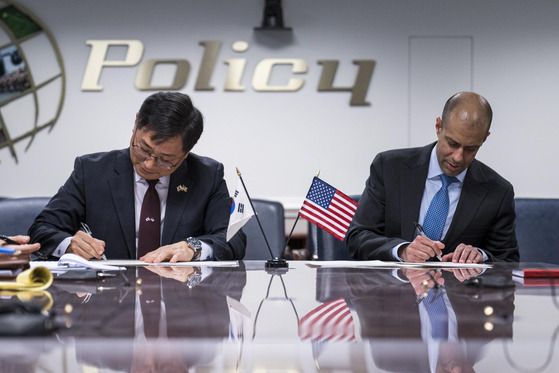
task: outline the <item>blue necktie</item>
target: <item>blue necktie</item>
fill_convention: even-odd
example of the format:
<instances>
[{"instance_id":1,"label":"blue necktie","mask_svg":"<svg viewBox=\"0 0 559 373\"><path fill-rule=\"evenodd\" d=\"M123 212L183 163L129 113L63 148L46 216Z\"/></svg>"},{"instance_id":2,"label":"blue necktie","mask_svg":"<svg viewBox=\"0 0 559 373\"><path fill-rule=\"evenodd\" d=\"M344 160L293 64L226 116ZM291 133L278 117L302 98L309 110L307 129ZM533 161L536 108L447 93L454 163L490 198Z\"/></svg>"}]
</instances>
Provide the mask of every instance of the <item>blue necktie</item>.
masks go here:
<instances>
[{"instance_id":1,"label":"blue necktie","mask_svg":"<svg viewBox=\"0 0 559 373\"><path fill-rule=\"evenodd\" d=\"M424 219L423 228L428 238L435 241L439 241L441 238L444 226L448 215L449 205L448 186L452 183L458 180L454 177L448 176L442 173L440 176L442 182L442 186L432 199Z\"/></svg>"},{"instance_id":2,"label":"blue necktie","mask_svg":"<svg viewBox=\"0 0 559 373\"><path fill-rule=\"evenodd\" d=\"M432 288L424 299L424 303L431 323L431 334L433 339L441 339L445 340L448 339L448 311L443 296L443 290Z\"/></svg>"}]
</instances>

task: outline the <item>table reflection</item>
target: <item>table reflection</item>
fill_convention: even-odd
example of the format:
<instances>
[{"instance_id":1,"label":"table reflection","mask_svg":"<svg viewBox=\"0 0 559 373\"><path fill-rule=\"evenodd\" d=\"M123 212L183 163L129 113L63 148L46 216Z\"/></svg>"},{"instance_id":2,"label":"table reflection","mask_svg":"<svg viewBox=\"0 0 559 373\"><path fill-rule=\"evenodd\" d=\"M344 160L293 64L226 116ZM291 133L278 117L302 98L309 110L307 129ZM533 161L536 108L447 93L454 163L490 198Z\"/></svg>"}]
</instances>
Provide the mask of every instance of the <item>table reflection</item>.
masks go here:
<instances>
[{"instance_id":1,"label":"table reflection","mask_svg":"<svg viewBox=\"0 0 559 373\"><path fill-rule=\"evenodd\" d=\"M72 326L60 336L74 337L77 362L103 368L128 371L174 371L180 367L189 367L210 361L215 353L216 345L229 335L230 323L227 296L239 301L246 282L246 273L242 262L238 268L208 268L178 267L130 268L116 277L96 281L68 282L55 281L51 289L57 306L74 308L71 314ZM142 326L155 323L153 318L149 319L143 309L143 295L158 292L158 329L152 336ZM175 343L177 339L193 339L206 339L208 343ZM98 338L119 338L121 343L96 343ZM197 282L188 281L196 271L203 272Z\"/></svg>"},{"instance_id":2,"label":"table reflection","mask_svg":"<svg viewBox=\"0 0 559 373\"><path fill-rule=\"evenodd\" d=\"M483 346L489 341L496 338L512 338L512 327L514 307L514 286L483 288L468 285L472 278L495 275L488 271L482 274L480 269L457 269L431 270L407 268L409 269L359 270L319 269L318 273L320 285L335 280L338 284L344 276L346 283L330 287L322 296L333 298L338 288L346 294L341 294L359 318L361 338L369 340L371 356L378 368L394 371L462 371L470 371L482 353Z\"/></svg>"},{"instance_id":3,"label":"table reflection","mask_svg":"<svg viewBox=\"0 0 559 373\"><path fill-rule=\"evenodd\" d=\"M185 267L131 268L111 278L70 281L57 279L49 290L53 298L32 296L69 325L45 336L24 339L8 338L0 339L0 371L28 371L65 366L74 372L86 367L96 367L102 371L131 372L204 370L209 371L347 371L441 372L448 371L557 371L556 342L559 331L555 321L558 307L556 287L548 282L533 284L511 274L518 266L498 265L482 271L478 269L360 268L321 268L293 262L288 270L277 272L265 271L263 262L240 262L238 267L193 268ZM153 291L160 295L155 316L156 331L146 332L144 325L149 318L142 307L142 300ZM427 304L444 303L445 310L433 317ZM7 302L29 299L21 295L8 297ZM443 326L435 327L437 318Z\"/></svg>"}]
</instances>

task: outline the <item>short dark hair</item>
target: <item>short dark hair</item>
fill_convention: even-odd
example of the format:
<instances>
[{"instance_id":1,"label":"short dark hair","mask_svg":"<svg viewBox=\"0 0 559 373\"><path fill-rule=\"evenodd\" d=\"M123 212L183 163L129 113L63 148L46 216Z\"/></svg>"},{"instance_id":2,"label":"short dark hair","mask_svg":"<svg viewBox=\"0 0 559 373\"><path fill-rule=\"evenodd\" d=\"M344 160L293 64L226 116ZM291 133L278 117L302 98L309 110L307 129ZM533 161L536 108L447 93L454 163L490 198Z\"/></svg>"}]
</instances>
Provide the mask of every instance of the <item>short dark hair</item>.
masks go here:
<instances>
[{"instance_id":1,"label":"short dark hair","mask_svg":"<svg viewBox=\"0 0 559 373\"><path fill-rule=\"evenodd\" d=\"M152 136L152 140L159 141L165 141L178 135L182 136L183 146L184 153L190 152L199 139L203 131L203 117L201 113L193 104L189 96L185 94L176 92L159 92L151 95L145 99L139 111L136 126L137 130L144 127L156 133Z\"/></svg>"},{"instance_id":2,"label":"short dark hair","mask_svg":"<svg viewBox=\"0 0 559 373\"><path fill-rule=\"evenodd\" d=\"M474 104L484 115L484 116L487 121L487 131L489 131L491 125L493 114L492 109L490 105L486 99L482 96L478 94L471 92L459 92L452 96L447 100L443 109L442 117L442 121L443 125L448 119L453 110L459 106L466 103L470 104Z\"/></svg>"}]
</instances>

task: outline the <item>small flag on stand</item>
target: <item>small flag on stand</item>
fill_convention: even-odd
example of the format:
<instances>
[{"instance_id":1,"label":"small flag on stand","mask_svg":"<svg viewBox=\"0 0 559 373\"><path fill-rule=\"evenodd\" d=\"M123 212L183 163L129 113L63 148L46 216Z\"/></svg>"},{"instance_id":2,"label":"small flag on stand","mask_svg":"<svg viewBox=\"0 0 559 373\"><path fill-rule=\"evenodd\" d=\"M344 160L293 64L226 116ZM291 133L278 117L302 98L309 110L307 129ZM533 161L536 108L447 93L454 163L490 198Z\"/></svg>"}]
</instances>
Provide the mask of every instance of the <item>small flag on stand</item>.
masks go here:
<instances>
[{"instance_id":1,"label":"small flag on stand","mask_svg":"<svg viewBox=\"0 0 559 373\"><path fill-rule=\"evenodd\" d=\"M345 194L316 177L315 177L299 212L299 216L303 217L310 222L325 230L341 241L343 241L358 205L359 204Z\"/></svg>"},{"instance_id":2,"label":"small flag on stand","mask_svg":"<svg viewBox=\"0 0 559 373\"><path fill-rule=\"evenodd\" d=\"M237 187L234 192L230 215L230 218L226 238L228 242L246 223L254 214L254 212L248 196L242 183L242 180L239 180Z\"/></svg>"}]
</instances>

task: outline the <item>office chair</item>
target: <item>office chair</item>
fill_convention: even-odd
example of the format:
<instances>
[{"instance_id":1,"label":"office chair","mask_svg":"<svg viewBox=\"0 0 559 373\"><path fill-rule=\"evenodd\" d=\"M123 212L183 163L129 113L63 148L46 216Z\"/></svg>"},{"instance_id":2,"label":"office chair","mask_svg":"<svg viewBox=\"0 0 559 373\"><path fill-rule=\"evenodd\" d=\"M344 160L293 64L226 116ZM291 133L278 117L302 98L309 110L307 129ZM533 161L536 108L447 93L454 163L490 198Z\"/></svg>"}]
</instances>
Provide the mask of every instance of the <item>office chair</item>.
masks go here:
<instances>
[{"instance_id":1,"label":"office chair","mask_svg":"<svg viewBox=\"0 0 559 373\"><path fill-rule=\"evenodd\" d=\"M541 262L559 264L559 199L542 199L516 198L515 203L516 219L515 223L516 227L516 232L520 253L520 261L525 262Z\"/></svg>"},{"instance_id":2,"label":"office chair","mask_svg":"<svg viewBox=\"0 0 559 373\"><path fill-rule=\"evenodd\" d=\"M256 199L252 199L253 205L261 223L274 257L280 257L285 245L285 232L284 209L281 203L274 201ZM259 226L256 217L252 217L245 225L242 229L247 237L246 253L244 259L249 260L266 260L270 259L270 254Z\"/></svg>"},{"instance_id":3,"label":"office chair","mask_svg":"<svg viewBox=\"0 0 559 373\"><path fill-rule=\"evenodd\" d=\"M308 232L309 241L308 245L310 250L316 253L318 260L332 261L333 260L351 260L348 250L344 243L322 229L313 224L309 223L309 234ZM360 195L351 195L350 197L357 202L359 203Z\"/></svg>"},{"instance_id":4,"label":"office chair","mask_svg":"<svg viewBox=\"0 0 559 373\"><path fill-rule=\"evenodd\" d=\"M0 200L0 233L11 236L16 235L26 235L29 228L38 214L42 211L44 207L49 201L51 197L25 197L23 198L7 198Z\"/></svg>"}]
</instances>

